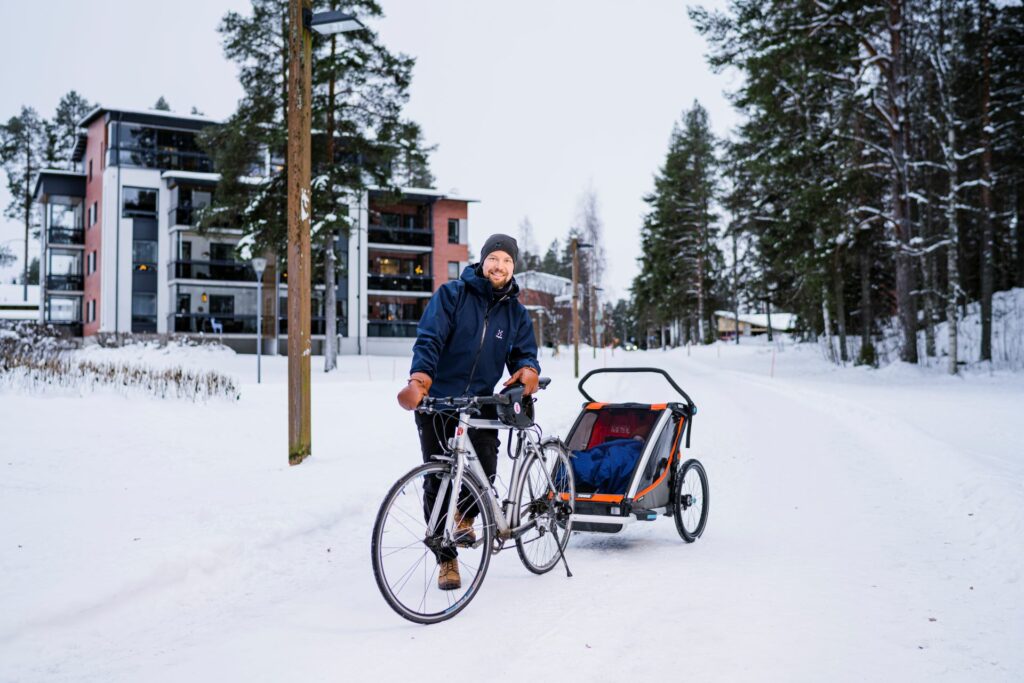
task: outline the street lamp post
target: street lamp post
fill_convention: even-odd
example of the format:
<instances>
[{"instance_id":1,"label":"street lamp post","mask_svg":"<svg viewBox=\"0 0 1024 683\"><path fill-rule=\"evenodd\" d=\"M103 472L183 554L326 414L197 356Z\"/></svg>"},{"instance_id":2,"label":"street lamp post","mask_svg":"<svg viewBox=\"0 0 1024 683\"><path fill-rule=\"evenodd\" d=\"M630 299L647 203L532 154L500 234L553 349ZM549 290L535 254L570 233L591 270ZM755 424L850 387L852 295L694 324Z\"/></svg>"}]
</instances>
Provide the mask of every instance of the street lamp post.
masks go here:
<instances>
[{"instance_id":1,"label":"street lamp post","mask_svg":"<svg viewBox=\"0 0 1024 683\"><path fill-rule=\"evenodd\" d=\"M311 258L310 235L311 200L311 156L310 152L312 87L311 82L312 41L311 29L326 36L364 27L353 15L335 11L313 14L310 0L289 0L289 51L287 124L288 128L287 157L287 201L289 293L288 300L288 384L289 464L300 464L311 452L310 385L311 339Z\"/></svg>"},{"instance_id":2,"label":"street lamp post","mask_svg":"<svg viewBox=\"0 0 1024 683\"><path fill-rule=\"evenodd\" d=\"M600 313L600 305L597 299L597 292L603 291L603 288L595 286L592 280L590 290L591 299L590 304L591 337L593 352L593 359L596 359L596 351L598 344L598 335L603 333L603 326L599 323L598 316ZM601 344L603 347L603 339Z\"/></svg>"},{"instance_id":3,"label":"street lamp post","mask_svg":"<svg viewBox=\"0 0 1024 683\"><path fill-rule=\"evenodd\" d=\"M266 258L258 257L252 259L252 265L256 274L257 280L257 323L256 327L257 343L257 384L261 383L261 367L262 345L262 281L267 262Z\"/></svg>"},{"instance_id":4,"label":"street lamp post","mask_svg":"<svg viewBox=\"0 0 1024 683\"><path fill-rule=\"evenodd\" d=\"M589 248L593 245L579 242L578 238L573 237L571 242L572 254L572 284L573 288L572 301L572 314L574 353L574 377L579 378L579 312L578 308L579 290L578 275L579 277L579 259L578 255L579 249L585 248Z\"/></svg>"}]
</instances>

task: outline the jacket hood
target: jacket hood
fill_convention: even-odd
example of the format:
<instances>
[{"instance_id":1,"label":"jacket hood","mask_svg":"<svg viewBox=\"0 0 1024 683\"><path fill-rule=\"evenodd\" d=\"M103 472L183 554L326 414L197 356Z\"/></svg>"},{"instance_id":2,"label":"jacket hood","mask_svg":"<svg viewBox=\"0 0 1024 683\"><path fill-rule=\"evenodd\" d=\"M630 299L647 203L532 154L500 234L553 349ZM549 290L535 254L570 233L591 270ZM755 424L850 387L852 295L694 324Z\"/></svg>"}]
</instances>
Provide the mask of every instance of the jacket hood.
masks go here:
<instances>
[{"instance_id":1,"label":"jacket hood","mask_svg":"<svg viewBox=\"0 0 1024 683\"><path fill-rule=\"evenodd\" d=\"M493 288L489 280L478 274L479 264L471 264L466 267L462 273L461 278L469 288L486 297L490 297ZM508 295L510 299L516 299L520 291L520 288L513 275L511 279L509 292Z\"/></svg>"}]
</instances>

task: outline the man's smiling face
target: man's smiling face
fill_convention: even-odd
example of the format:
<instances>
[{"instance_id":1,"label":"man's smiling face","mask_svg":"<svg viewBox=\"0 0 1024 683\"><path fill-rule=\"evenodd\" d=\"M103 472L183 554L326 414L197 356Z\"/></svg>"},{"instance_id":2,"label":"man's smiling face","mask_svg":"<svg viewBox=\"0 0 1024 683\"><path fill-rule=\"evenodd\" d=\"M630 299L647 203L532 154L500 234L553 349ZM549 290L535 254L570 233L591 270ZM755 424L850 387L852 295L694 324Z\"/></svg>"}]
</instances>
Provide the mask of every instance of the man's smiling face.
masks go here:
<instances>
[{"instance_id":1,"label":"man's smiling face","mask_svg":"<svg viewBox=\"0 0 1024 683\"><path fill-rule=\"evenodd\" d=\"M514 262L511 256L504 251L496 250L487 255L482 265L482 272L495 289L500 289L506 286L511 279L514 271Z\"/></svg>"}]
</instances>

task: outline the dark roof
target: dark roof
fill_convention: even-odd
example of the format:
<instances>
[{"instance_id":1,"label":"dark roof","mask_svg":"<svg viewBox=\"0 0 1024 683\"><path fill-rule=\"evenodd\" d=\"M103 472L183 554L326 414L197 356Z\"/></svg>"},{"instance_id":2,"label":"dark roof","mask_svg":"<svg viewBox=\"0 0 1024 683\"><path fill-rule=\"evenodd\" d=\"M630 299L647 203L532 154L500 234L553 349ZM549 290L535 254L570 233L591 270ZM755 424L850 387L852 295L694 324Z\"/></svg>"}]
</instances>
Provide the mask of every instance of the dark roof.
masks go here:
<instances>
[{"instance_id":1,"label":"dark roof","mask_svg":"<svg viewBox=\"0 0 1024 683\"><path fill-rule=\"evenodd\" d=\"M110 118L143 125L162 126L190 130L200 130L211 125L216 125L221 122L204 116L194 115L181 115L170 112L154 110L146 110L114 109L98 106L83 117L78 123L79 127L86 127L101 115L106 115Z\"/></svg>"},{"instance_id":2,"label":"dark roof","mask_svg":"<svg viewBox=\"0 0 1024 683\"><path fill-rule=\"evenodd\" d=\"M85 198L85 191L86 177L84 173L52 169L44 169L39 173L33 195L35 199L45 201L47 196L56 195Z\"/></svg>"}]
</instances>

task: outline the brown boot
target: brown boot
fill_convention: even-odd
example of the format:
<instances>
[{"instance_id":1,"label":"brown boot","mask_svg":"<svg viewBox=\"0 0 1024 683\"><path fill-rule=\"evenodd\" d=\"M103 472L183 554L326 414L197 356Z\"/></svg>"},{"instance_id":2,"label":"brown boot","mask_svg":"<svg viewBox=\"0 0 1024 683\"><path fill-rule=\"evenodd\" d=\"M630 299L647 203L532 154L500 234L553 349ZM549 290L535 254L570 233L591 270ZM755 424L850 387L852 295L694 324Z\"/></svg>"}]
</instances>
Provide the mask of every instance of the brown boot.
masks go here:
<instances>
[{"instance_id":1,"label":"brown boot","mask_svg":"<svg viewBox=\"0 0 1024 683\"><path fill-rule=\"evenodd\" d=\"M473 545L476 541L476 535L473 526L475 519L474 517L464 517L457 512L456 517L457 526L455 531L454 538L456 545L465 547Z\"/></svg>"},{"instance_id":2,"label":"brown boot","mask_svg":"<svg viewBox=\"0 0 1024 683\"><path fill-rule=\"evenodd\" d=\"M441 561L437 587L441 590L456 590L461 588L461 578L459 572L457 559Z\"/></svg>"}]
</instances>

